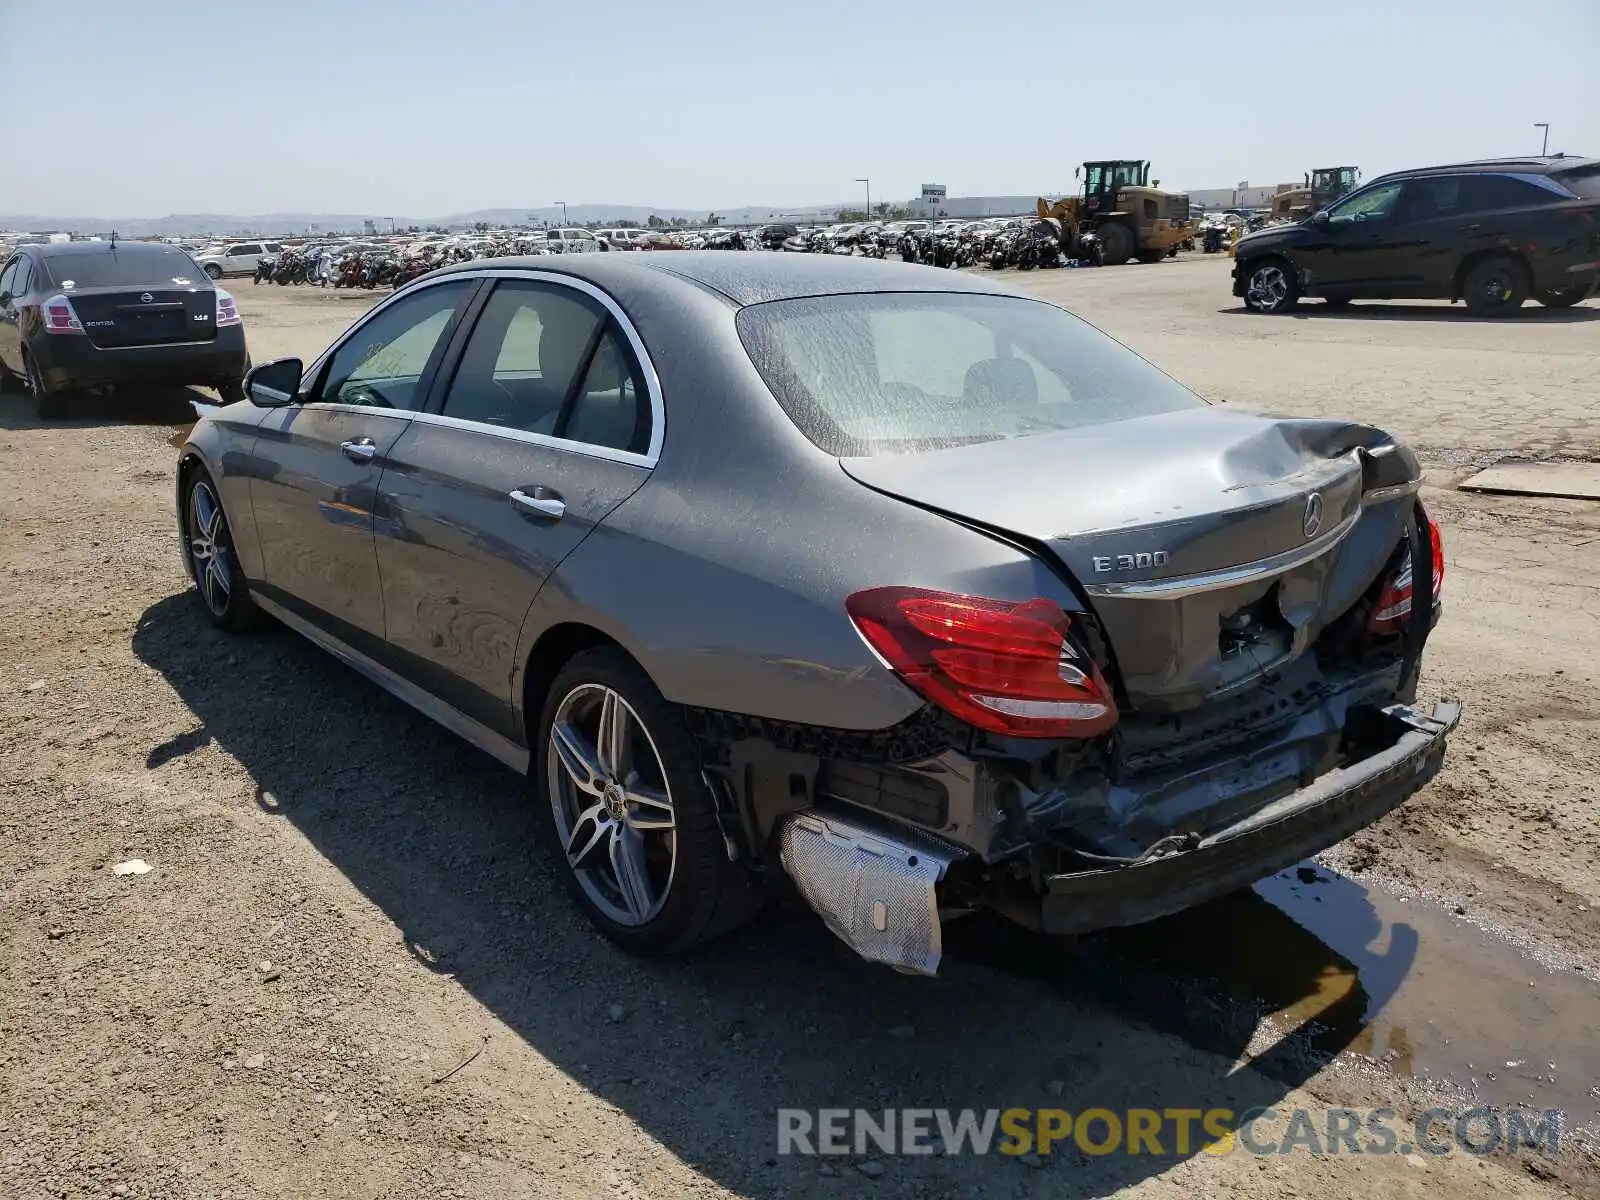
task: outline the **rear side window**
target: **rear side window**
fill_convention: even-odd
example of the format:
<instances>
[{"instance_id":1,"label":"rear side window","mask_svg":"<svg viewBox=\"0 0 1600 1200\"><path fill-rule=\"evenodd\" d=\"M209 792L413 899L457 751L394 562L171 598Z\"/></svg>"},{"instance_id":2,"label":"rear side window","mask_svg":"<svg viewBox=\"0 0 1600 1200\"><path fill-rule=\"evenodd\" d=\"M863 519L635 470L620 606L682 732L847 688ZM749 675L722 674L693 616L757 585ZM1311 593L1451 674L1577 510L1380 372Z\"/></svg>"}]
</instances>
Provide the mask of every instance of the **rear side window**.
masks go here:
<instances>
[{"instance_id":1,"label":"rear side window","mask_svg":"<svg viewBox=\"0 0 1600 1200\"><path fill-rule=\"evenodd\" d=\"M136 248L107 246L103 249L67 252L48 256L45 260L47 272L54 286L67 290L78 287L192 284L206 280L189 255L179 248L141 244Z\"/></svg>"},{"instance_id":2,"label":"rear side window","mask_svg":"<svg viewBox=\"0 0 1600 1200\"><path fill-rule=\"evenodd\" d=\"M509 279L498 284L472 331L444 401L443 415L530 432L555 435L563 404L599 340L606 312L577 289Z\"/></svg>"},{"instance_id":3,"label":"rear side window","mask_svg":"<svg viewBox=\"0 0 1600 1200\"><path fill-rule=\"evenodd\" d=\"M1025 298L947 293L878 293L814 297L752 305L740 311L735 324L748 354L791 421L821 450L841 456L891 454L1020 437L1202 406L1204 401L1123 346L1056 306Z\"/></svg>"},{"instance_id":4,"label":"rear side window","mask_svg":"<svg viewBox=\"0 0 1600 1200\"><path fill-rule=\"evenodd\" d=\"M1587 199L1600 200L1600 166L1593 166L1581 170L1563 173L1553 177L1557 181L1578 195Z\"/></svg>"},{"instance_id":5,"label":"rear side window","mask_svg":"<svg viewBox=\"0 0 1600 1200\"><path fill-rule=\"evenodd\" d=\"M1509 175L1484 174L1465 177L1463 181L1464 207L1465 211L1486 211L1522 207L1540 206L1558 202L1563 198L1560 192L1550 187Z\"/></svg>"}]
</instances>

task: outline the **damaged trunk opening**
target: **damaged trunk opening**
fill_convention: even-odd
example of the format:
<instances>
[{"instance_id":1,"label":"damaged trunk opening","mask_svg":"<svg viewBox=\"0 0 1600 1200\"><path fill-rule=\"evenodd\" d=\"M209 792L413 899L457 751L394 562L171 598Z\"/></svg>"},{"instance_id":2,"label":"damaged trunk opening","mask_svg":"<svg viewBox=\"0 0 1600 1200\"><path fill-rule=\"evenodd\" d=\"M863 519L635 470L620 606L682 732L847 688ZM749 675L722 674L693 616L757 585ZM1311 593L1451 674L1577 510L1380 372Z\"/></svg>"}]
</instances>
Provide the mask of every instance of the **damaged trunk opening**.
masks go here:
<instances>
[{"instance_id":1,"label":"damaged trunk opening","mask_svg":"<svg viewBox=\"0 0 1600 1200\"><path fill-rule=\"evenodd\" d=\"M1245 417L1196 427L1217 441L1207 470L1228 480L1222 501L1199 510L1175 497L1196 478L1168 479L1172 494L1142 496L1148 508L1103 528L1052 534L1045 518L1025 519L1015 471L1016 506L996 483L983 510L954 513L934 502L935 476L919 458L869 461L879 487L1025 548L1068 582L1083 603L1070 617L1077 650L1063 640L1063 671L1086 654L1114 697L1114 725L1092 738L1044 739L986 733L931 705L896 729L870 734L792 727L703 713L701 733L730 848L773 876L782 871L834 932L866 958L912 973L936 973L941 952L940 919L984 907L1051 934L1075 934L1152 920L1245 887L1339 841L1403 803L1438 771L1460 706L1412 707L1424 644L1437 615L1443 564L1438 531L1415 498L1421 474L1411 453L1366 427Z\"/></svg>"}]
</instances>

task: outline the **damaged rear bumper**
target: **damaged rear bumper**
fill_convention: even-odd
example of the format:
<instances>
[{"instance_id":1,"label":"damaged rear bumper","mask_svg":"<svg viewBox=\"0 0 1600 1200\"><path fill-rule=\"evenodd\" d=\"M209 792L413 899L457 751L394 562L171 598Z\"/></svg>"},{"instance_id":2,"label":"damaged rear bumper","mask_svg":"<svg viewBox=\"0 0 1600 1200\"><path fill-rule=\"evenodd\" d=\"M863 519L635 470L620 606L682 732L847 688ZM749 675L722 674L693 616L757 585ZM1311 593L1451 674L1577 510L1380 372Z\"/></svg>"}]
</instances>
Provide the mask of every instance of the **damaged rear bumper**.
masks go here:
<instances>
[{"instance_id":1,"label":"damaged rear bumper","mask_svg":"<svg viewBox=\"0 0 1600 1200\"><path fill-rule=\"evenodd\" d=\"M1389 706L1382 714L1402 728L1395 742L1374 754L1326 774L1227 827L1213 831L1189 846L1125 865L1048 876L1042 903L1042 924L1047 933L1070 934L1141 923L1183 910L1245 887L1341 841L1402 804L1437 773L1443 761L1447 736L1458 724L1461 706L1446 700L1426 714L1403 705Z\"/></svg>"},{"instance_id":2,"label":"damaged rear bumper","mask_svg":"<svg viewBox=\"0 0 1600 1200\"><path fill-rule=\"evenodd\" d=\"M1054 934L1076 934L1154 920L1239 890L1337 843L1403 803L1440 770L1448 735L1460 721L1460 703L1446 700L1427 714L1398 703L1371 712L1382 726L1366 729L1374 752L1263 805L1234 822L1207 832L1164 836L1141 859L1036 877L1033 889L1000 907L1010 916ZM801 894L835 934L865 958L912 974L936 974L942 951L941 914L951 873L971 852L933 834L869 811L808 808L789 815L778 828L779 859Z\"/></svg>"}]
</instances>

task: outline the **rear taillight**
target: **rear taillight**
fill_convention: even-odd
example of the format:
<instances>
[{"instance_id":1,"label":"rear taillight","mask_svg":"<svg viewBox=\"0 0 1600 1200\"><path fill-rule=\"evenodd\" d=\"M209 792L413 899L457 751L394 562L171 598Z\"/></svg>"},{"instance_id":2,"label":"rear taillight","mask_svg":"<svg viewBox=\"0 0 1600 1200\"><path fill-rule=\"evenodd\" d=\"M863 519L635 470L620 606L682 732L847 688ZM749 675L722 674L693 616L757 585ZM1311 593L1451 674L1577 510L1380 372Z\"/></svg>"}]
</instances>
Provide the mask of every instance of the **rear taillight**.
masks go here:
<instances>
[{"instance_id":1,"label":"rear taillight","mask_svg":"<svg viewBox=\"0 0 1600 1200\"><path fill-rule=\"evenodd\" d=\"M1369 632L1388 634L1400 632L1407 625L1413 606L1413 570L1412 555L1408 552L1403 563L1381 591L1368 622ZM1424 512L1424 518L1431 549L1433 606L1436 610L1441 603L1445 571L1441 532L1436 522Z\"/></svg>"},{"instance_id":2,"label":"rear taillight","mask_svg":"<svg viewBox=\"0 0 1600 1200\"><path fill-rule=\"evenodd\" d=\"M1099 669L1073 637L1071 617L1057 604L1041 597L1019 603L905 587L883 587L855 593L846 600L846 610L863 637L903 680L931 702L977 728L998 734L1036 738L1088 738L1110 729L1118 719L1115 701Z\"/></svg>"},{"instance_id":3,"label":"rear taillight","mask_svg":"<svg viewBox=\"0 0 1600 1200\"><path fill-rule=\"evenodd\" d=\"M235 299L230 293L220 288L216 288L216 305L215 326L220 327L240 324L242 320L238 312Z\"/></svg>"},{"instance_id":4,"label":"rear taillight","mask_svg":"<svg viewBox=\"0 0 1600 1200\"><path fill-rule=\"evenodd\" d=\"M43 307L45 320L44 329L47 334L83 334L85 331L70 301L65 295L57 294L49 299Z\"/></svg>"}]
</instances>

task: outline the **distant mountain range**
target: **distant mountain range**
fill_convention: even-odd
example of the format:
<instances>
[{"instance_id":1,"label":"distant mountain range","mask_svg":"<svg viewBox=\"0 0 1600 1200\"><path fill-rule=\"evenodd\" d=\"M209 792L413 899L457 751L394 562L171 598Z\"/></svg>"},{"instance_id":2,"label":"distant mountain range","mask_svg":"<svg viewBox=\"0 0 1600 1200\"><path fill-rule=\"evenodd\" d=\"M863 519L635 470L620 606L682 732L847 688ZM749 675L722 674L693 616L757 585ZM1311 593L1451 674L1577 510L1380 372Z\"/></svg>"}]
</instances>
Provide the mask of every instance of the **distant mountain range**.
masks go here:
<instances>
[{"instance_id":1,"label":"distant mountain range","mask_svg":"<svg viewBox=\"0 0 1600 1200\"><path fill-rule=\"evenodd\" d=\"M0 230L31 232L66 232L104 236L115 230L121 237L258 234L283 235L301 233L362 232L368 220L382 233L389 229L391 218L396 228L418 227L469 228L480 222L495 227L560 222L644 225L652 214L668 222L677 217L694 224L706 222L708 210L597 204L569 204L564 215L561 207L503 208L429 217L388 214L284 213L249 215L204 213L145 218L74 217L34 214L0 214ZM847 203L807 207L753 206L715 211L723 224L748 224L789 215L829 214L852 206Z\"/></svg>"}]
</instances>

